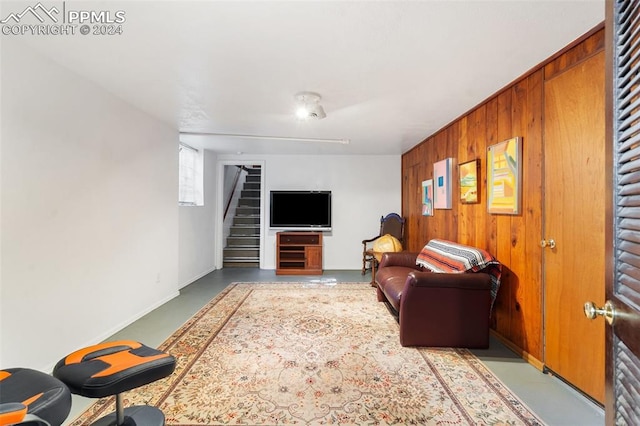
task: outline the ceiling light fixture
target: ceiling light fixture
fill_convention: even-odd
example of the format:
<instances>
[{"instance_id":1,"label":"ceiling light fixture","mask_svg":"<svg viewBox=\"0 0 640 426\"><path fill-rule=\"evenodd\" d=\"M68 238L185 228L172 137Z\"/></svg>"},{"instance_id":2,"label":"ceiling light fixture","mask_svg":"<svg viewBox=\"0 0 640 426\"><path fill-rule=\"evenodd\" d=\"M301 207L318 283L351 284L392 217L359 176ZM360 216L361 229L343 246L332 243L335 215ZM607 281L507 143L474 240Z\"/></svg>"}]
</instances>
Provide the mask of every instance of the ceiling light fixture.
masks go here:
<instances>
[{"instance_id":1,"label":"ceiling light fixture","mask_svg":"<svg viewBox=\"0 0 640 426\"><path fill-rule=\"evenodd\" d=\"M275 136L259 135L237 134L202 132L181 131L180 135L203 136L208 136L228 138L250 139L259 140L287 141L310 142L332 143L345 144L345 145L350 143L350 139L315 138L301 138L297 137Z\"/></svg>"},{"instance_id":2,"label":"ceiling light fixture","mask_svg":"<svg viewBox=\"0 0 640 426\"><path fill-rule=\"evenodd\" d=\"M326 114L323 108L319 103L321 97L319 94L312 92L301 92L295 95L295 98L298 103L296 114L297 117L302 120L315 119L322 119L326 117Z\"/></svg>"}]
</instances>

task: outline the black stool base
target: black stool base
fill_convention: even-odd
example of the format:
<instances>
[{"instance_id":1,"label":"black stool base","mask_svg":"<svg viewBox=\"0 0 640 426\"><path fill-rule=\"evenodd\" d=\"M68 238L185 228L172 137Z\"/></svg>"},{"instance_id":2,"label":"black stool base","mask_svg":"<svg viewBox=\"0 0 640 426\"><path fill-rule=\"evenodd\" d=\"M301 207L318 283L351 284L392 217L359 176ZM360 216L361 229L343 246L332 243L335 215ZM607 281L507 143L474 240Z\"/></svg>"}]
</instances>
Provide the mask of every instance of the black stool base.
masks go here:
<instances>
[{"instance_id":1,"label":"black stool base","mask_svg":"<svg viewBox=\"0 0 640 426\"><path fill-rule=\"evenodd\" d=\"M141 406L132 406L124 409L124 422L122 425L118 425L116 411L110 414L97 420L96 422L92 423L92 426L165 426L165 418L163 412L156 407L145 405Z\"/></svg>"}]
</instances>

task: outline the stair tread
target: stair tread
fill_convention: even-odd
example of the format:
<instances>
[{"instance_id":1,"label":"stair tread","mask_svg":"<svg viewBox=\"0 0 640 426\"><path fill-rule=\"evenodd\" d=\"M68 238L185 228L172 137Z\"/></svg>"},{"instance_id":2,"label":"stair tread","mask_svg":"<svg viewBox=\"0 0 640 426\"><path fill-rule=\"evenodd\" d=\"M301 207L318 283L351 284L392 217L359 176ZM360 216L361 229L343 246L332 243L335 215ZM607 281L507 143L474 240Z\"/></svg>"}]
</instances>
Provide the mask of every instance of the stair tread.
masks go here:
<instances>
[{"instance_id":1,"label":"stair tread","mask_svg":"<svg viewBox=\"0 0 640 426\"><path fill-rule=\"evenodd\" d=\"M241 262L250 261L257 261L260 259L257 257L231 257L229 258L224 258L223 261L226 262L238 262L243 261Z\"/></svg>"}]
</instances>

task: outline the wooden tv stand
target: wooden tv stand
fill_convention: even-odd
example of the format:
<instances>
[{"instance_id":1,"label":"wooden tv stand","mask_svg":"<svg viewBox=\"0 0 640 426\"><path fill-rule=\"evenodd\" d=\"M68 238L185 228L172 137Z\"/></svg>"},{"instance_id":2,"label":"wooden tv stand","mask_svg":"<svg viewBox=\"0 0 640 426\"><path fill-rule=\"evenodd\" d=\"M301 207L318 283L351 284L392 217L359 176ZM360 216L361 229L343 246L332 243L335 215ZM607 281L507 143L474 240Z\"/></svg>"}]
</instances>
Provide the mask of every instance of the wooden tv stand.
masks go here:
<instances>
[{"instance_id":1,"label":"wooden tv stand","mask_svg":"<svg viewBox=\"0 0 640 426\"><path fill-rule=\"evenodd\" d=\"M320 232L277 232L276 237L276 275L322 275L322 240L323 234Z\"/></svg>"}]
</instances>

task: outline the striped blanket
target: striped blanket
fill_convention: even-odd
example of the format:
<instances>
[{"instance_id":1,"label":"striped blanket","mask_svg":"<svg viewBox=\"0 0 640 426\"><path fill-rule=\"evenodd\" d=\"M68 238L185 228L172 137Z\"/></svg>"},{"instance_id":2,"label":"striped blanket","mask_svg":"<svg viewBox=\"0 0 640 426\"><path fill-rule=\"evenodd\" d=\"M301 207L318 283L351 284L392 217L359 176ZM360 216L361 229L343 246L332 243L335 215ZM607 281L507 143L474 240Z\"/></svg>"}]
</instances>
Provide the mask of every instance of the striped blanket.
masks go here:
<instances>
[{"instance_id":1,"label":"striped blanket","mask_svg":"<svg viewBox=\"0 0 640 426\"><path fill-rule=\"evenodd\" d=\"M444 240L436 239L432 239L422 250L417 257L416 264L436 273L456 273L477 272L481 271L490 275L492 283L491 293L492 305L495 300L500 284L502 266L491 254L484 250Z\"/></svg>"}]
</instances>

